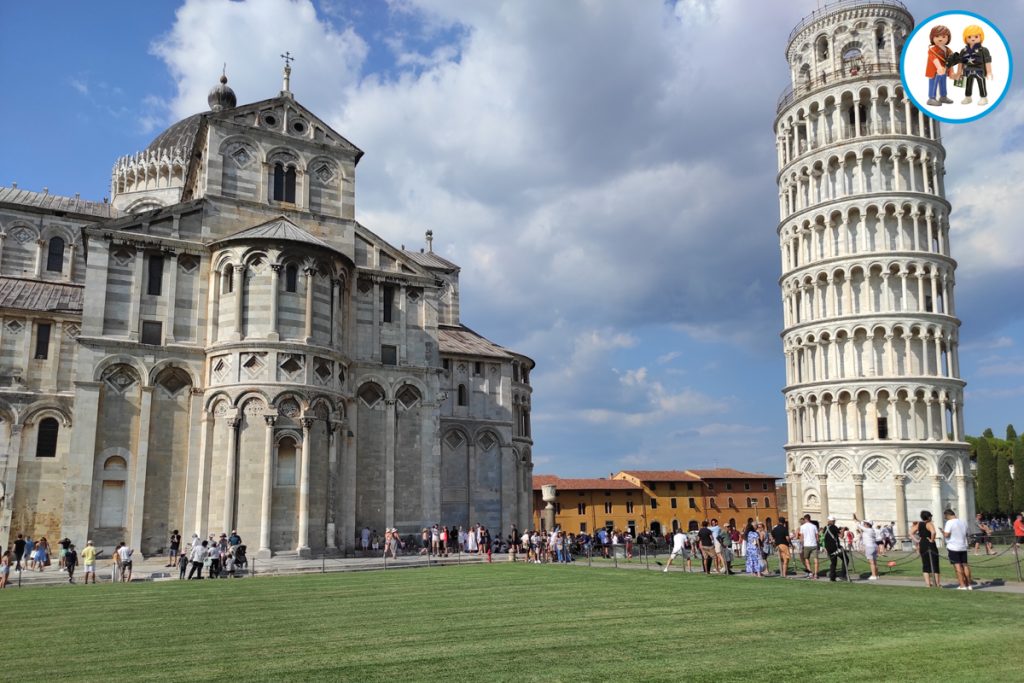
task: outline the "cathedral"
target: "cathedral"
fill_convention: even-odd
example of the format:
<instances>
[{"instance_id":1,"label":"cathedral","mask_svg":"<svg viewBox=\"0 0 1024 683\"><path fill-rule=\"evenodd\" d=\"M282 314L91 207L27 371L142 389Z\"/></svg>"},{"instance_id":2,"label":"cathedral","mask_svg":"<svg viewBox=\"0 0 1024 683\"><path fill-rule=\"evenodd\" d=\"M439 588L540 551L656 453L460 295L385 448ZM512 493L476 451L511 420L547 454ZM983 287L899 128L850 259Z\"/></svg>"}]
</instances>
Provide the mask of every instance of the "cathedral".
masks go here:
<instances>
[{"instance_id":1,"label":"cathedral","mask_svg":"<svg viewBox=\"0 0 1024 683\"><path fill-rule=\"evenodd\" d=\"M275 97L239 107L225 76L209 95L209 110L179 121L156 137L145 150L116 160L109 201L95 202L8 187L0 188L0 539L5 545L19 533L110 547L123 540L145 555L165 552L172 530L203 536L236 530L255 555L350 553L362 528L410 533L432 524L484 524L495 533L527 527L531 516L531 359L491 342L459 321L459 267L433 251L430 230L423 249L397 248L355 220L355 172L363 152L295 100L286 65L282 91Z\"/></svg>"}]
</instances>

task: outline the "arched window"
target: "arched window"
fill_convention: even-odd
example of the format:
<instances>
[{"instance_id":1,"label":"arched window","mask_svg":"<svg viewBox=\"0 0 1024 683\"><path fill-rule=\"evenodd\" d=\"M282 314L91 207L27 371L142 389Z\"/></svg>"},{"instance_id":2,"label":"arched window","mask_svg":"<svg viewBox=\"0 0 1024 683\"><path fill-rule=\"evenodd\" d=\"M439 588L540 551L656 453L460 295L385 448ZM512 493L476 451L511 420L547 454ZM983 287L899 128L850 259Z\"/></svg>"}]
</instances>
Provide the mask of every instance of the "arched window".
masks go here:
<instances>
[{"instance_id":1,"label":"arched window","mask_svg":"<svg viewBox=\"0 0 1024 683\"><path fill-rule=\"evenodd\" d=\"M764 506L765 508L769 508L771 507L770 502L770 498L765 496L764 501Z\"/></svg>"},{"instance_id":2,"label":"arched window","mask_svg":"<svg viewBox=\"0 0 1024 683\"><path fill-rule=\"evenodd\" d=\"M285 290L292 293L297 292L297 281L298 269L296 265L290 263L285 270Z\"/></svg>"},{"instance_id":3,"label":"arched window","mask_svg":"<svg viewBox=\"0 0 1024 683\"><path fill-rule=\"evenodd\" d=\"M272 197L274 201L280 201L294 203L296 192L296 172L295 167L290 165L286 168L283 162L278 161L274 165L272 184Z\"/></svg>"},{"instance_id":4,"label":"arched window","mask_svg":"<svg viewBox=\"0 0 1024 683\"><path fill-rule=\"evenodd\" d=\"M730 508L734 508L735 506L734 499L730 496L727 500L728 507Z\"/></svg>"},{"instance_id":5,"label":"arched window","mask_svg":"<svg viewBox=\"0 0 1024 683\"><path fill-rule=\"evenodd\" d=\"M221 276L221 294L233 293L233 266L229 265L226 265Z\"/></svg>"},{"instance_id":6,"label":"arched window","mask_svg":"<svg viewBox=\"0 0 1024 683\"><path fill-rule=\"evenodd\" d=\"M295 486L296 482L296 444L291 438L287 438L278 443L276 477L276 485L282 487L288 487Z\"/></svg>"},{"instance_id":7,"label":"arched window","mask_svg":"<svg viewBox=\"0 0 1024 683\"><path fill-rule=\"evenodd\" d=\"M105 462L103 468L103 480L101 486L100 502L98 518L98 527L103 528L123 528L125 523L125 494L127 475L127 462L123 457L114 455L108 458Z\"/></svg>"},{"instance_id":8,"label":"arched window","mask_svg":"<svg viewBox=\"0 0 1024 683\"><path fill-rule=\"evenodd\" d=\"M59 423L54 417L48 417L41 420L38 426L37 433L36 458L51 458L56 456L57 444L59 432Z\"/></svg>"},{"instance_id":9,"label":"arched window","mask_svg":"<svg viewBox=\"0 0 1024 683\"><path fill-rule=\"evenodd\" d=\"M63 268L65 243L63 239L55 236L50 239L48 245L47 263L46 270L52 272L62 272Z\"/></svg>"},{"instance_id":10,"label":"arched window","mask_svg":"<svg viewBox=\"0 0 1024 683\"><path fill-rule=\"evenodd\" d=\"M467 390L465 385L458 385L458 406L467 406L468 404Z\"/></svg>"}]
</instances>

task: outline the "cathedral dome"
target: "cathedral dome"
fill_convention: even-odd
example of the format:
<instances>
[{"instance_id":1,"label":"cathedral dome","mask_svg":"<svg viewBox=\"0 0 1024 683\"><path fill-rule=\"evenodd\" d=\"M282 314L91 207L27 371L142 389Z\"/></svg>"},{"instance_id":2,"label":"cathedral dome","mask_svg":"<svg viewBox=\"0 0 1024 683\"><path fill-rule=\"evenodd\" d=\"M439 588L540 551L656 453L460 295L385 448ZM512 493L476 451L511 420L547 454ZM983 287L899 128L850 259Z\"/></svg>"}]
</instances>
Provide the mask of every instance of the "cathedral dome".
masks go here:
<instances>
[{"instance_id":1,"label":"cathedral dome","mask_svg":"<svg viewBox=\"0 0 1024 683\"><path fill-rule=\"evenodd\" d=\"M237 101L234 91L227 85L227 76L222 74L219 85L215 86L210 92L208 96L208 103L211 110L215 112L236 107Z\"/></svg>"},{"instance_id":2,"label":"cathedral dome","mask_svg":"<svg viewBox=\"0 0 1024 683\"><path fill-rule=\"evenodd\" d=\"M190 149L199 129L203 114L194 114L173 124L161 133L146 147L145 151L171 150L182 148Z\"/></svg>"}]
</instances>

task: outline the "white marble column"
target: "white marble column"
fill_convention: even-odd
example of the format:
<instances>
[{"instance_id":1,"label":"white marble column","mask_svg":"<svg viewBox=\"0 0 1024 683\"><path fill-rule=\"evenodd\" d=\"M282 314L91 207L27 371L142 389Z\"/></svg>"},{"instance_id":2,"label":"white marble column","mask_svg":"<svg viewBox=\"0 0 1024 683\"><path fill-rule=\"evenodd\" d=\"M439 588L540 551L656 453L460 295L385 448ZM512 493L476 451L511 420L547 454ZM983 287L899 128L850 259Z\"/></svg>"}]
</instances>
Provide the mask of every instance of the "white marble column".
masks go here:
<instances>
[{"instance_id":1,"label":"white marble column","mask_svg":"<svg viewBox=\"0 0 1024 683\"><path fill-rule=\"evenodd\" d=\"M894 477L894 482L896 513L896 528L894 532L897 539L902 539L908 537L907 516L906 489L907 475L897 473Z\"/></svg>"},{"instance_id":2,"label":"white marble column","mask_svg":"<svg viewBox=\"0 0 1024 683\"><path fill-rule=\"evenodd\" d=\"M304 318L305 324L305 329L304 334L306 343L312 342L313 338L313 299L315 279L315 270L311 267L305 269L304 273L306 278L305 307L305 314Z\"/></svg>"},{"instance_id":3,"label":"white marble column","mask_svg":"<svg viewBox=\"0 0 1024 683\"><path fill-rule=\"evenodd\" d=\"M278 318L278 314L280 287L280 274L283 267L279 264L271 264L271 288L269 306L269 322L268 339L272 341L279 341Z\"/></svg>"},{"instance_id":4,"label":"white marble column","mask_svg":"<svg viewBox=\"0 0 1024 683\"><path fill-rule=\"evenodd\" d=\"M228 417L226 421L228 428L228 447L226 455L225 481L224 498L222 512L222 521L223 527L222 532L227 533L234 529L235 491L236 468L237 462L237 441L240 418L236 417Z\"/></svg>"},{"instance_id":5,"label":"white marble column","mask_svg":"<svg viewBox=\"0 0 1024 683\"><path fill-rule=\"evenodd\" d=\"M863 520L865 519L864 486L865 475L861 474L853 474L852 477L854 483L855 493L855 509L858 519Z\"/></svg>"},{"instance_id":6,"label":"white marble column","mask_svg":"<svg viewBox=\"0 0 1024 683\"><path fill-rule=\"evenodd\" d=\"M274 425L278 416L274 414L264 414L266 424L261 503L261 516L259 548L256 557L264 559L272 556L270 545L273 480L274 441Z\"/></svg>"},{"instance_id":7,"label":"white marble column","mask_svg":"<svg viewBox=\"0 0 1024 683\"><path fill-rule=\"evenodd\" d=\"M304 417L300 421L302 426L303 438L301 453L300 476L298 511L298 542L297 551L301 557L310 555L309 540L309 480L311 441L311 430L314 418Z\"/></svg>"},{"instance_id":8,"label":"white marble column","mask_svg":"<svg viewBox=\"0 0 1024 683\"><path fill-rule=\"evenodd\" d=\"M141 557L142 532L144 519L144 509L146 474L147 469L152 396L153 386L142 386L141 391L141 403L140 408L136 460L134 471L132 494L132 504L130 544Z\"/></svg>"}]
</instances>

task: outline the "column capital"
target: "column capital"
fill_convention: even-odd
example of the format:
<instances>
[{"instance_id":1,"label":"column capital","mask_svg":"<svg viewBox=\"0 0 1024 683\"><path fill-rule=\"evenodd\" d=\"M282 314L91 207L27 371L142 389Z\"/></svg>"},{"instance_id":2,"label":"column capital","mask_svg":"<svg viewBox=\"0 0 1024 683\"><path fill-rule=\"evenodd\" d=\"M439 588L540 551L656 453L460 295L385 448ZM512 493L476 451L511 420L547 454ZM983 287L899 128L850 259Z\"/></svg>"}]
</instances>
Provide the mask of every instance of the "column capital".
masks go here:
<instances>
[{"instance_id":1,"label":"column capital","mask_svg":"<svg viewBox=\"0 0 1024 683\"><path fill-rule=\"evenodd\" d=\"M908 475L904 474L896 474L892 476L894 482L897 486L902 487L906 484L908 479L909 479Z\"/></svg>"},{"instance_id":2,"label":"column capital","mask_svg":"<svg viewBox=\"0 0 1024 683\"><path fill-rule=\"evenodd\" d=\"M271 271L276 274L282 272L280 271L284 268L282 264L276 264L276 263L270 265Z\"/></svg>"},{"instance_id":3,"label":"column capital","mask_svg":"<svg viewBox=\"0 0 1024 683\"><path fill-rule=\"evenodd\" d=\"M233 430L236 429L240 422L240 417L228 417L226 420L228 427Z\"/></svg>"},{"instance_id":4,"label":"column capital","mask_svg":"<svg viewBox=\"0 0 1024 683\"><path fill-rule=\"evenodd\" d=\"M827 484L828 476L828 475L824 473L820 473L816 475L819 481L822 485Z\"/></svg>"},{"instance_id":5,"label":"column capital","mask_svg":"<svg viewBox=\"0 0 1024 683\"><path fill-rule=\"evenodd\" d=\"M314 422L314 418L310 417L301 417L299 421L303 429L304 430L308 430L312 428Z\"/></svg>"},{"instance_id":6,"label":"column capital","mask_svg":"<svg viewBox=\"0 0 1024 683\"><path fill-rule=\"evenodd\" d=\"M278 416L275 414L265 414L264 417L265 422L268 427L273 427L275 424Z\"/></svg>"},{"instance_id":7,"label":"column capital","mask_svg":"<svg viewBox=\"0 0 1024 683\"><path fill-rule=\"evenodd\" d=\"M936 475L932 475L932 480L933 484L937 485L941 485L944 479L943 475L939 474L934 474Z\"/></svg>"},{"instance_id":8,"label":"column capital","mask_svg":"<svg viewBox=\"0 0 1024 683\"><path fill-rule=\"evenodd\" d=\"M233 267L235 272L240 274L244 272L246 268L247 267L243 264L234 264Z\"/></svg>"},{"instance_id":9,"label":"column capital","mask_svg":"<svg viewBox=\"0 0 1024 683\"><path fill-rule=\"evenodd\" d=\"M862 485L865 479L865 474L853 474L852 479L855 485Z\"/></svg>"}]
</instances>

